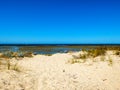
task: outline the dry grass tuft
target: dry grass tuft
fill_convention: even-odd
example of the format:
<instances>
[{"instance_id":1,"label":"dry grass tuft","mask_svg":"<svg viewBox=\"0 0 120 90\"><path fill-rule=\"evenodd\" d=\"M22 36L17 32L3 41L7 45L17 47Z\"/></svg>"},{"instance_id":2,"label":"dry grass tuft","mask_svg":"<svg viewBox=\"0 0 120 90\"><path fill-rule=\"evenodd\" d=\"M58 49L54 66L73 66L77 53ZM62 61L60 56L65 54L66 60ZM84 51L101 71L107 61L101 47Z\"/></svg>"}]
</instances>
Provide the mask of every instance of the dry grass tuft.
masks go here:
<instances>
[{"instance_id":1,"label":"dry grass tuft","mask_svg":"<svg viewBox=\"0 0 120 90\"><path fill-rule=\"evenodd\" d=\"M96 48L92 49L94 48L87 50L83 49L85 50L81 50L86 53L82 54L81 54L78 56L73 55L73 59L69 60L69 62L73 64L76 63L82 63L87 62L85 61L89 58L91 58L91 60L94 60L96 57L100 56L100 61L108 61L108 63L110 66L113 65L113 61L112 58L110 58L107 60L105 59L106 51L107 51L111 50L116 51L115 55L119 55L120 57L120 47L99 47L97 48ZM95 61L93 61L93 62L94 62Z\"/></svg>"},{"instance_id":2,"label":"dry grass tuft","mask_svg":"<svg viewBox=\"0 0 120 90\"><path fill-rule=\"evenodd\" d=\"M105 61L105 56L101 56L100 59L100 61Z\"/></svg>"},{"instance_id":3,"label":"dry grass tuft","mask_svg":"<svg viewBox=\"0 0 120 90\"><path fill-rule=\"evenodd\" d=\"M7 52L3 52L0 56L1 59L0 64L1 65L4 67L6 66L8 70L11 70L20 71L20 66L19 68L18 64L12 64L11 62L12 58L16 58L17 59L27 57L33 57L32 53L30 52L13 52L9 51ZM4 63L3 64L3 62L4 62Z\"/></svg>"},{"instance_id":4,"label":"dry grass tuft","mask_svg":"<svg viewBox=\"0 0 120 90\"><path fill-rule=\"evenodd\" d=\"M115 55L116 55L120 56L120 51L117 50L115 53Z\"/></svg>"},{"instance_id":5,"label":"dry grass tuft","mask_svg":"<svg viewBox=\"0 0 120 90\"><path fill-rule=\"evenodd\" d=\"M113 60L110 58L108 61L108 65L111 66L113 65Z\"/></svg>"}]
</instances>

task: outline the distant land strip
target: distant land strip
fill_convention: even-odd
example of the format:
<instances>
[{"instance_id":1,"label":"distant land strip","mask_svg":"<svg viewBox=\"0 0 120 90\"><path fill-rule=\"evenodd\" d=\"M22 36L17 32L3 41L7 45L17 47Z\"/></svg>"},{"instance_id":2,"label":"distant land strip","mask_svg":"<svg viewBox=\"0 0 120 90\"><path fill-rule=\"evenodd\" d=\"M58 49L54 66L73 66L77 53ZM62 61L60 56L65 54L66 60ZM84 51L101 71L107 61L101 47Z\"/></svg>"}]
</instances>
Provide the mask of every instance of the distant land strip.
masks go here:
<instances>
[{"instance_id":1,"label":"distant land strip","mask_svg":"<svg viewBox=\"0 0 120 90\"><path fill-rule=\"evenodd\" d=\"M120 46L120 44L0 44L0 46Z\"/></svg>"}]
</instances>

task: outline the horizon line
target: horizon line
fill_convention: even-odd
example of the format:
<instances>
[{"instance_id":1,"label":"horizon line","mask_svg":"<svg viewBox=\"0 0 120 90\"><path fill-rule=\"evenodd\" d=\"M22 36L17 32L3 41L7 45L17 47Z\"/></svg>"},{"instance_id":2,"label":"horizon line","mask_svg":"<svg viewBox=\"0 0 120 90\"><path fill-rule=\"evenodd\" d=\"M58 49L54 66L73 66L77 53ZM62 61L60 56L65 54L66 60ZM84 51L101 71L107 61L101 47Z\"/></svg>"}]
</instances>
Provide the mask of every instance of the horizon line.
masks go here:
<instances>
[{"instance_id":1,"label":"horizon line","mask_svg":"<svg viewBox=\"0 0 120 90\"><path fill-rule=\"evenodd\" d=\"M0 44L0 46L72 46L76 45L76 46L89 45L99 45L97 46L102 45L120 45L120 43L57 43L59 44L53 43L39 43L35 44L35 43L30 44L28 43L29 44L18 43L20 44L16 43L12 43L8 44Z\"/></svg>"}]
</instances>

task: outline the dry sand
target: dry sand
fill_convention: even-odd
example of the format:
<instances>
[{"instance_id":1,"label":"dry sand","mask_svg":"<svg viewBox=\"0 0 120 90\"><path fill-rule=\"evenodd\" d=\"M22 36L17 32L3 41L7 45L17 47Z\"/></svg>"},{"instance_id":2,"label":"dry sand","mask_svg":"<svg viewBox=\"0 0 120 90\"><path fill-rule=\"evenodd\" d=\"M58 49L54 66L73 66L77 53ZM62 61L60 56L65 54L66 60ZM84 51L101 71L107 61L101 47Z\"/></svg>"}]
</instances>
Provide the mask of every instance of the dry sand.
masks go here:
<instances>
[{"instance_id":1,"label":"dry sand","mask_svg":"<svg viewBox=\"0 0 120 90\"><path fill-rule=\"evenodd\" d=\"M37 55L32 58L25 58L22 60L17 61L15 60L14 59L11 61L15 62L16 61L18 66L19 66L20 70L18 73L18 71L10 70L0 70L0 90L120 90L120 57L113 55L112 52L108 52L106 56L105 57L106 61L100 61L100 56L91 60L94 58L89 59L84 63L79 63L71 64L67 62L72 59L72 55L77 55L83 52L76 52L78 53L55 54L51 56ZM108 65L108 61L107 61L110 57L113 61L113 65L112 66Z\"/></svg>"}]
</instances>

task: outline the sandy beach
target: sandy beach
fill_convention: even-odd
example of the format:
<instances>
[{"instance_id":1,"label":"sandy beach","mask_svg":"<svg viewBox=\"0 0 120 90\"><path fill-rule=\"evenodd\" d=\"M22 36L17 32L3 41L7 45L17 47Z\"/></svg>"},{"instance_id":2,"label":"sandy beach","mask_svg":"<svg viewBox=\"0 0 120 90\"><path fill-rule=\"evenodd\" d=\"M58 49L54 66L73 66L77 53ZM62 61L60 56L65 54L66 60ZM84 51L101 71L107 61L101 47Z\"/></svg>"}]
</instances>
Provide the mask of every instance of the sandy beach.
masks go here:
<instances>
[{"instance_id":1,"label":"sandy beach","mask_svg":"<svg viewBox=\"0 0 120 90\"><path fill-rule=\"evenodd\" d=\"M37 55L31 58L24 58L21 60L12 59L11 62L12 64L17 63L16 65L17 67L17 71L13 70L0 69L0 90L120 90L120 57L113 54L113 51L108 51L105 56L104 59L106 60L102 61L101 58L101 56L99 56L95 58L90 58L86 59L86 62L76 63L73 64L69 61L73 59L73 55L77 56L81 53L83 53L84 52L65 53L61 54L59 53L51 55L53 56ZM112 63L111 66L108 60L110 58L112 59ZM1 65L1 67L5 67L3 66Z\"/></svg>"},{"instance_id":2,"label":"sandy beach","mask_svg":"<svg viewBox=\"0 0 120 90\"><path fill-rule=\"evenodd\" d=\"M0 90L120 90L120 0L0 0Z\"/></svg>"}]
</instances>

